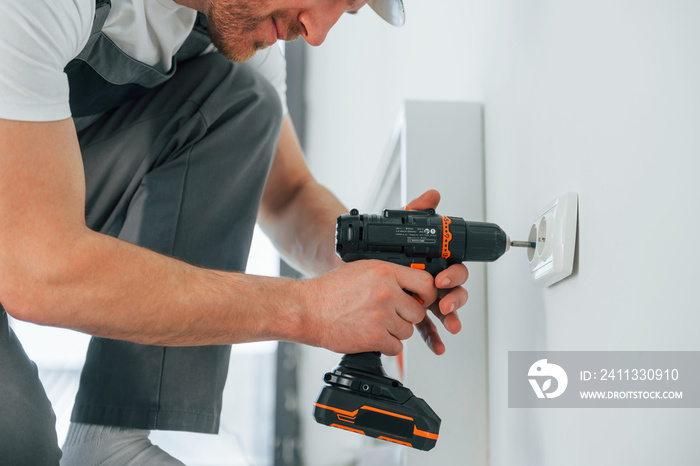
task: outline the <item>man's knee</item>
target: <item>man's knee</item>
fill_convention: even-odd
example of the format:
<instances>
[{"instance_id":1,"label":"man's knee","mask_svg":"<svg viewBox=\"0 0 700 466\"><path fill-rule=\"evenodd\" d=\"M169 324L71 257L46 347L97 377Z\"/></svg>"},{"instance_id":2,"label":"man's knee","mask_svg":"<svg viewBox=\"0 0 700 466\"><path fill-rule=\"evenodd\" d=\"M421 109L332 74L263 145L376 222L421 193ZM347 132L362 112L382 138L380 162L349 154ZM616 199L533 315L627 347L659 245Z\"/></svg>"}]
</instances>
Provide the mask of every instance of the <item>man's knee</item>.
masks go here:
<instances>
[{"instance_id":1,"label":"man's knee","mask_svg":"<svg viewBox=\"0 0 700 466\"><path fill-rule=\"evenodd\" d=\"M53 465L58 466L61 456L61 451L58 446L55 430L55 423L50 423L43 419L37 419L31 414L25 412L21 414L17 411L6 413L4 408L1 413L0 426L0 464L6 464L16 466L36 466Z\"/></svg>"},{"instance_id":2,"label":"man's knee","mask_svg":"<svg viewBox=\"0 0 700 466\"><path fill-rule=\"evenodd\" d=\"M198 76L196 95L204 95L199 110L211 128L230 120L234 120L252 136L259 135L259 129L272 129L272 133L278 133L283 115L283 109L279 94L273 85L259 72L253 67L245 63L233 63L218 54L211 54L186 65L184 68L195 66L196 73L185 72L181 75ZM202 69L207 71L202 73Z\"/></svg>"},{"instance_id":3,"label":"man's knee","mask_svg":"<svg viewBox=\"0 0 700 466\"><path fill-rule=\"evenodd\" d=\"M245 78L251 82L251 93L252 105L256 113L259 113L261 118L272 124L280 125L283 114L283 110L280 97L275 87L264 77L259 72L249 65L243 64L242 72L251 75Z\"/></svg>"},{"instance_id":4,"label":"man's knee","mask_svg":"<svg viewBox=\"0 0 700 466\"><path fill-rule=\"evenodd\" d=\"M38 377L36 366L26 355L19 341L8 326L7 316L0 305L0 464L17 465L57 465L61 456L61 452L58 446L55 428L55 417L49 401Z\"/></svg>"},{"instance_id":5,"label":"man's knee","mask_svg":"<svg viewBox=\"0 0 700 466\"><path fill-rule=\"evenodd\" d=\"M0 464L23 465L58 465L61 455L58 445L55 427L55 418L49 402L38 379L34 379L21 371L13 370L12 365L2 365L7 369L11 369L6 374L10 380L6 380L0 383Z\"/></svg>"}]
</instances>

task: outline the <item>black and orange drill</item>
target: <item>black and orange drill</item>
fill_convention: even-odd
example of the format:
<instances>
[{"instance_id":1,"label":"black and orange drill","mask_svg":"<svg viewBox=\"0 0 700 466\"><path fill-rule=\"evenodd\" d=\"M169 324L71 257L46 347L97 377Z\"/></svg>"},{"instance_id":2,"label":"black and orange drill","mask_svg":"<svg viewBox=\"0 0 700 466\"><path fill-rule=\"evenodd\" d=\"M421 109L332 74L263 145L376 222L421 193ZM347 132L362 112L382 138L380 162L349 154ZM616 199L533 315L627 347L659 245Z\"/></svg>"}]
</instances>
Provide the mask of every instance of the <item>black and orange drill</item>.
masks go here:
<instances>
[{"instance_id":1,"label":"black and orange drill","mask_svg":"<svg viewBox=\"0 0 700 466\"><path fill-rule=\"evenodd\" d=\"M509 249L511 242L503 230L496 224L466 221L462 218L437 215L434 210L385 210L382 215L364 215L353 209L350 213L338 216L336 232L336 253L346 262L367 259L375 259L426 270L434 276L450 265L466 261L495 261ZM424 400L417 397L398 381L387 376L382 366L379 352L344 355L337 367L324 375L325 384L315 404L314 417L319 423L422 450L431 450L437 442L441 420Z\"/></svg>"}]
</instances>

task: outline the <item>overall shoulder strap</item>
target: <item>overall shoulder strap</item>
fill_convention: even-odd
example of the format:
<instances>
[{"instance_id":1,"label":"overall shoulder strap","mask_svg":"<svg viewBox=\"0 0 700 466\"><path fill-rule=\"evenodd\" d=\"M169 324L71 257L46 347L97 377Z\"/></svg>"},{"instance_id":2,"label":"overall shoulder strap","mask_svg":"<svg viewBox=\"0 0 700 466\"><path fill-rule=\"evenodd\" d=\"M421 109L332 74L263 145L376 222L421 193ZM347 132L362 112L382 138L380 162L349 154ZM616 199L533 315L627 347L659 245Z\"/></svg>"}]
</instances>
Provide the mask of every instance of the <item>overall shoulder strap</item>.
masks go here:
<instances>
[{"instance_id":1,"label":"overall shoulder strap","mask_svg":"<svg viewBox=\"0 0 700 466\"><path fill-rule=\"evenodd\" d=\"M94 20L93 25L91 31L91 36L101 31L107 18L111 8L111 0L96 0L96 7Z\"/></svg>"}]
</instances>

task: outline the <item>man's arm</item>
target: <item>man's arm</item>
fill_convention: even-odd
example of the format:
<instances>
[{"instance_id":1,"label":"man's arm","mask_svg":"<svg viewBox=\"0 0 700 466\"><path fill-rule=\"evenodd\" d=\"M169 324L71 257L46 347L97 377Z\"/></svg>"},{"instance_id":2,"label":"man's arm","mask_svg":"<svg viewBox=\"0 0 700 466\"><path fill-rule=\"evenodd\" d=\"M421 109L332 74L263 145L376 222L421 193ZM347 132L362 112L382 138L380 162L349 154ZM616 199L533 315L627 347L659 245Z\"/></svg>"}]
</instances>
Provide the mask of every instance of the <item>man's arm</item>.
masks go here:
<instances>
[{"instance_id":1,"label":"man's arm","mask_svg":"<svg viewBox=\"0 0 700 466\"><path fill-rule=\"evenodd\" d=\"M271 339L287 340L324 347L341 352L378 350L395 355L401 348L400 340L410 337L413 324L425 317L425 310L401 290L406 289L416 292L428 303L435 299L436 292L428 275L390 264L379 263L369 267L346 267L313 280L297 281L202 269L90 230L84 221L85 187L82 160L72 120L36 123L0 120L0 228L0 301L8 312L15 317L40 324L71 328L95 335L149 344L174 345L220 344ZM369 309L362 319L357 319L359 308Z\"/></svg>"},{"instance_id":2,"label":"man's arm","mask_svg":"<svg viewBox=\"0 0 700 466\"><path fill-rule=\"evenodd\" d=\"M334 251L335 218L348 211L333 194L314 179L306 164L290 118L287 114L284 118L276 155L265 190L258 220L263 229L289 262L301 270L312 275L323 273L343 264ZM439 288L442 299L429 307L451 334L462 329L456 311L466 303L467 293L463 287L468 275L466 267L459 263L447 269L435 277L435 284ZM446 350L434 325L427 316L416 326L422 337L434 352L441 354ZM409 204L409 208L420 209L436 208L440 199L438 191L429 191Z\"/></svg>"}]
</instances>

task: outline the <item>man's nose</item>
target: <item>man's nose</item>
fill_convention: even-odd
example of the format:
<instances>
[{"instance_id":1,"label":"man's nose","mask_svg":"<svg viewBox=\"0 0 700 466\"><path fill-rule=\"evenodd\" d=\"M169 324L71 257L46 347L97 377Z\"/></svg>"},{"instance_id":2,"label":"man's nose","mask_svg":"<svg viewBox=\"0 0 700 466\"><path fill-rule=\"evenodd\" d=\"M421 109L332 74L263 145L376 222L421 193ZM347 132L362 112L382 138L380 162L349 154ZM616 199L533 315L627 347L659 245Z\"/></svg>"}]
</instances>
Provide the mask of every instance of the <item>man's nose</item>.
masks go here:
<instances>
[{"instance_id":1,"label":"man's nose","mask_svg":"<svg viewBox=\"0 0 700 466\"><path fill-rule=\"evenodd\" d=\"M344 12L344 9L337 8L321 8L313 10L312 9L303 11L299 14L298 20L303 25L301 35L310 46L317 46L323 43L329 31L336 23Z\"/></svg>"}]
</instances>

